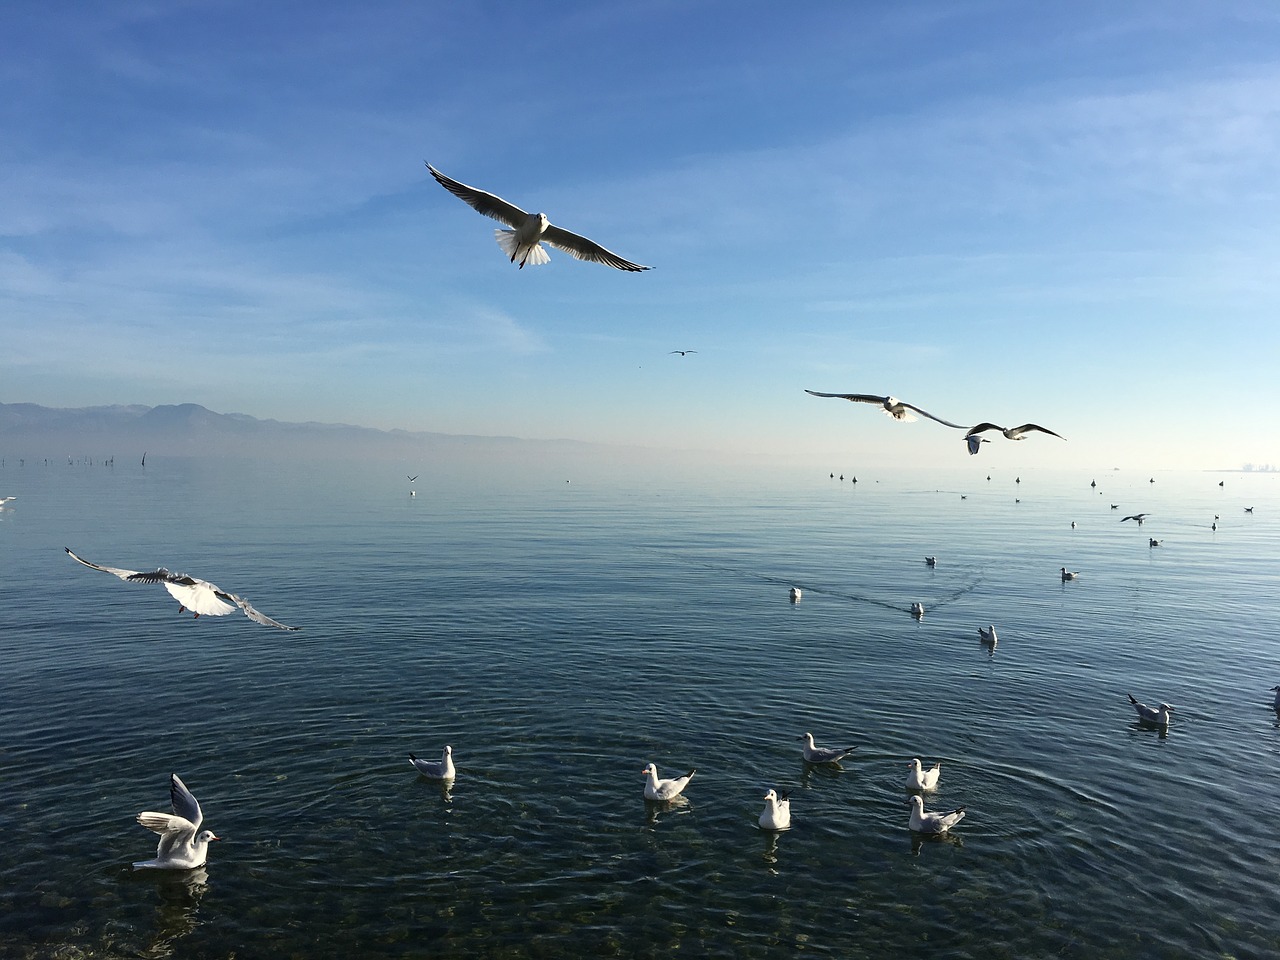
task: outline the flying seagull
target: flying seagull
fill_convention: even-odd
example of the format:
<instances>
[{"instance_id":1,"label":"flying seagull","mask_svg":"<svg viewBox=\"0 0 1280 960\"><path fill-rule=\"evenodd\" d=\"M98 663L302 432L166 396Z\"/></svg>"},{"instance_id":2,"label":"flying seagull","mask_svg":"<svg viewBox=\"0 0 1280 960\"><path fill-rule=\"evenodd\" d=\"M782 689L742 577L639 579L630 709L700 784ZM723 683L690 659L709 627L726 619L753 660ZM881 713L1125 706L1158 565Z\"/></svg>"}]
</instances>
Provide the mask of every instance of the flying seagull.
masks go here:
<instances>
[{"instance_id":1,"label":"flying seagull","mask_svg":"<svg viewBox=\"0 0 1280 960\"><path fill-rule=\"evenodd\" d=\"M992 430L1001 432L1008 440L1022 440L1029 432L1042 432L1065 440L1065 438L1053 431L1033 423L1028 423L1015 427L1005 428L991 422L984 422L969 428L965 439L970 440L979 434ZM971 454L976 452L971 446Z\"/></svg>"},{"instance_id":2,"label":"flying seagull","mask_svg":"<svg viewBox=\"0 0 1280 960\"><path fill-rule=\"evenodd\" d=\"M544 213L531 214L497 196L451 179L428 164L429 172L443 187L482 214L505 224L514 229L499 229L495 231L497 242L513 263L518 260L521 269L527 263L538 265L550 262L550 257L543 246L544 242L581 260L593 261L625 271L636 272L652 269L626 260L588 239L551 224Z\"/></svg>"},{"instance_id":3,"label":"flying seagull","mask_svg":"<svg viewBox=\"0 0 1280 960\"><path fill-rule=\"evenodd\" d=\"M1124 522L1130 520L1135 520L1140 527L1146 518L1151 515L1147 513L1140 513L1123 517L1120 522Z\"/></svg>"},{"instance_id":4,"label":"flying seagull","mask_svg":"<svg viewBox=\"0 0 1280 960\"><path fill-rule=\"evenodd\" d=\"M964 426L939 418L916 406L891 396L882 396L858 394L824 393L805 389L806 393L819 397L844 399L849 401L880 405L888 415L899 421L910 422L916 419L911 412L917 413L927 418L956 429L966 429Z\"/></svg>"},{"instance_id":5,"label":"flying seagull","mask_svg":"<svg viewBox=\"0 0 1280 960\"><path fill-rule=\"evenodd\" d=\"M126 581L150 583L162 583L167 591L180 603L179 613L190 610L197 619L200 615L221 616L231 613L237 607L248 617L258 623L293 632L302 628L283 624L263 614L238 595L224 591L215 584L162 568L148 572L140 572L97 565L80 557L68 548L64 548L67 554L76 561L93 569L108 573Z\"/></svg>"},{"instance_id":6,"label":"flying seagull","mask_svg":"<svg viewBox=\"0 0 1280 960\"><path fill-rule=\"evenodd\" d=\"M137 823L160 835L156 856L153 860L132 863L134 868L191 869L205 865L209 841L220 840L211 830L199 831L203 818L199 803L176 774L171 774L171 798L172 814L145 811L137 815Z\"/></svg>"},{"instance_id":7,"label":"flying seagull","mask_svg":"<svg viewBox=\"0 0 1280 960\"><path fill-rule=\"evenodd\" d=\"M699 352L695 350L673 350L668 353L673 354L678 354L682 356L693 353Z\"/></svg>"},{"instance_id":8,"label":"flying seagull","mask_svg":"<svg viewBox=\"0 0 1280 960\"><path fill-rule=\"evenodd\" d=\"M966 436L966 440L968 451L970 455L975 455L980 452L980 444L991 442L985 438L971 434Z\"/></svg>"}]
</instances>

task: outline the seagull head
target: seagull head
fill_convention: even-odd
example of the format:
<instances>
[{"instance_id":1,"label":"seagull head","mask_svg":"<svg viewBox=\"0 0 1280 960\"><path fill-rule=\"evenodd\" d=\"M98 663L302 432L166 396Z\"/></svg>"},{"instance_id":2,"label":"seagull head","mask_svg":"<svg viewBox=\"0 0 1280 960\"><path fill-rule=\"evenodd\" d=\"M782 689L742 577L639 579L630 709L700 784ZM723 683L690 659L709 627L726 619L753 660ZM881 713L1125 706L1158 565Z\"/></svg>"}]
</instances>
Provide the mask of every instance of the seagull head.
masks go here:
<instances>
[{"instance_id":1,"label":"seagull head","mask_svg":"<svg viewBox=\"0 0 1280 960\"><path fill-rule=\"evenodd\" d=\"M211 841L218 841L221 839L208 829L200 833L195 842L206 844Z\"/></svg>"},{"instance_id":2,"label":"seagull head","mask_svg":"<svg viewBox=\"0 0 1280 960\"><path fill-rule=\"evenodd\" d=\"M1171 712L1175 712L1175 708L1165 703L1160 703L1158 709L1162 711Z\"/></svg>"}]
</instances>

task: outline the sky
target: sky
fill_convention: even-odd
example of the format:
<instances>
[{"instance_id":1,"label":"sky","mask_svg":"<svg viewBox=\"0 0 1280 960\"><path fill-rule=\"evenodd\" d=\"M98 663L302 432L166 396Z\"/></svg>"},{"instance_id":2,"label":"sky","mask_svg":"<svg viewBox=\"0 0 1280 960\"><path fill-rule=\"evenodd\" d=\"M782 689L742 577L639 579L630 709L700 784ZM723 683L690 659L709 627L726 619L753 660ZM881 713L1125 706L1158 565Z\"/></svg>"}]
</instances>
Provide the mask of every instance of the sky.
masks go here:
<instances>
[{"instance_id":1,"label":"sky","mask_svg":"<svg viewBox=\"0 0 1280 960\"><path fill-rule=\"evenodd\" d=\"M266 419L348 423L379 428L617 443L809 464L1163 470L1280 463L1280 5L1258 2L758 2L269 2L174 0L69 4L7 0L0 16L0 314L0 402L64 407L191 402ZM551 263L517 270L493 241L496 226L434 183L423 161L654 269L628 274L551 250ZM1067 438L994 439L970 459L960 432L929 421L898 424L871 406L809 397L805 389L893 395L955 422L1040 423Z\"/></svg>"}]
</instances>

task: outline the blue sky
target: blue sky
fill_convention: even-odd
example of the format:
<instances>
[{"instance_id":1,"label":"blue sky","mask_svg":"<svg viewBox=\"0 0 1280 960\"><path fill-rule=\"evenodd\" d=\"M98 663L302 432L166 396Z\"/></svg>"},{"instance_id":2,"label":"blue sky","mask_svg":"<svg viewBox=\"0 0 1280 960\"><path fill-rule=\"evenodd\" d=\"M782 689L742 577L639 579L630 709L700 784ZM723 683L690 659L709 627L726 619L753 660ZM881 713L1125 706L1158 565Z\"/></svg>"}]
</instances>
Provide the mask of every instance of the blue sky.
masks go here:
<instances>
[{"instance_id":1,"label":"blue sky","mask_svg":"<svg viewBox=\"0 0 1280 960\"><path fill-rule=\"evenodd\" d=\"M798 463L1165 469L1280 462L1280 6L1258 3L725 3L146 2L63 5L12 0L0 10L0 160L5 188L0 194L0 401L62 406L196 402L225 413L447 432L581 439L787 458ZM493 242L494 227L430 179L423 160L656 269L630 275L553 252L550 265L516 270ZM808 397L804 389L893 394L957 422L1043 423L1067 437L992 442L970 461L959 433L929 422L897 425L871 407Z\"/></svg>"}]
</instances>

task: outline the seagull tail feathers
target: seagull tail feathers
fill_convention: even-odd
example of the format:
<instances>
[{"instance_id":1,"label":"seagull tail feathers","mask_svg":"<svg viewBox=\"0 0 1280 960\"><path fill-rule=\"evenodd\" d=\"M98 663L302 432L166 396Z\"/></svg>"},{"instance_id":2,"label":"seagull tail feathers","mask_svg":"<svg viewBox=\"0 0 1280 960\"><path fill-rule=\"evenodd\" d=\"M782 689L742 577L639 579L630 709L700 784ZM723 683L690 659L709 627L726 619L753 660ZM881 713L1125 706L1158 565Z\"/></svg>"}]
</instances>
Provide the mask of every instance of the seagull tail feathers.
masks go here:
<instances>
[{"instance_id":1,"label":"seagull tail feathers","mask_svg":"<svg viewBox=\"0 0 1280 960\"><path fill-rule=\"evenodd\" d=\"M499 228L495 230L495 238L499 246L512 262L520 261L521 267L527 264L536 266L549 263L551 258L541 243L536 243L531 247L522 247L518 240L515 230Z\"/></svg>"}]
</instances>

